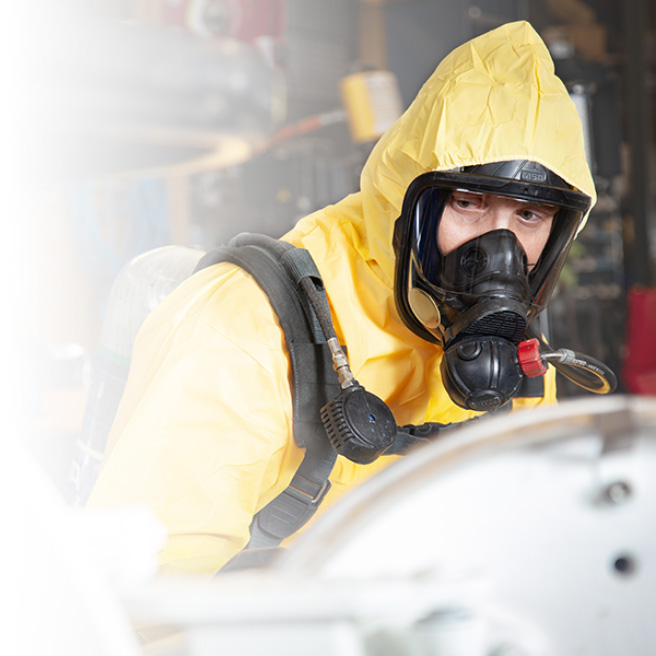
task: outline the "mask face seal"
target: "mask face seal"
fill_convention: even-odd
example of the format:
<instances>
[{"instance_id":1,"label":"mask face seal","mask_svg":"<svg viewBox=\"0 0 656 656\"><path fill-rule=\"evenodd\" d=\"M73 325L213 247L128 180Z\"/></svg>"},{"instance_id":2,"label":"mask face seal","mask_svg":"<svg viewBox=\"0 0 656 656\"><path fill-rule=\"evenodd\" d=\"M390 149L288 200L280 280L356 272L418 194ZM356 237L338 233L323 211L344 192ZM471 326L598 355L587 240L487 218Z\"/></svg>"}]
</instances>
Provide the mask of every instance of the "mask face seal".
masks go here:
<instances>
[{"instance_id":1,"label":"mask face seal","mask_svg":"<svg viewBox=\"0 0 656 656\"><path fill-rule=\"evenodd\" d=\"M517 360L517 346L525 337L527 328L547 303L577 230L591 201L540 165L532 162L511 162L482 166L466 172L432 172L417 178L407 190L402 213L395 227L395 246L397 257L395 279L397 308L405 324L418 335L443 346L442 377L451 399L462 407L475 410L493 410L505 404L515 396L522 381L522 371ZM512 230L500 229L478 235L444 255L438 244L440 221L454 190L539 205L555 206L550 232L538 261L530 270L526 253ZM490 175L490 166L495 173L516 174L514 179Z\"/></svg>"}]
</instances>

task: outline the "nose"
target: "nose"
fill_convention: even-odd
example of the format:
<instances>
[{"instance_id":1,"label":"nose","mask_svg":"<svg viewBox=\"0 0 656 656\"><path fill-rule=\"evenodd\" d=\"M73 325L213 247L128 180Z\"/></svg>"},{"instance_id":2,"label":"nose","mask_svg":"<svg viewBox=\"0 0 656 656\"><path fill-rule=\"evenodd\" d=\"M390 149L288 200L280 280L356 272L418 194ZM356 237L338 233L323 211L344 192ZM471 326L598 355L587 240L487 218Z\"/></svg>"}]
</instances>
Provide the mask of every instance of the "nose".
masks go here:
<instances>
[{"instance_id":1,"label":"nose","mask_svg":"<svg viewBox=\"0 0 656 656\"><path fill-rule=\"evenodd\" d=\"M491 203L491 206L488 208L487 219L484 232L495 230L505 229L514 232L512 219L513 217L513 209L501 201L496 203Z\"/></svg>"}]
</instances>

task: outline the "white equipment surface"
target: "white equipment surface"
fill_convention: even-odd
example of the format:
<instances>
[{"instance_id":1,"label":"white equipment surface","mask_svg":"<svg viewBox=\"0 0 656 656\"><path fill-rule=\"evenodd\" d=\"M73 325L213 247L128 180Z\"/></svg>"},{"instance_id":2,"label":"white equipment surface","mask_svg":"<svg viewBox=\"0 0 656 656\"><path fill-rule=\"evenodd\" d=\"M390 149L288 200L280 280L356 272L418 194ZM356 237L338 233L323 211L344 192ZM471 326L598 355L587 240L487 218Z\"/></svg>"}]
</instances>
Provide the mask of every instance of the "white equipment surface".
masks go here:
<instances>
[{"instance_id":1,"label":"white equipment surface","mask_svg":"<svg viewBox=\"0 0 656 656\"><path fill-rule=\"evenodd\" d=\"M614 397L580 400L541 410L517 413L479 422L411 454L359 488L317 522L267 573L228 573L203 586L189 581L162 582L127 601L132 616L182 627L186 642L182 653L197 656L222 653L300 655L416 656L441 655L494 656L643 655L656 653L656 450L656 399Z\"/></svg>"}]
</instances>

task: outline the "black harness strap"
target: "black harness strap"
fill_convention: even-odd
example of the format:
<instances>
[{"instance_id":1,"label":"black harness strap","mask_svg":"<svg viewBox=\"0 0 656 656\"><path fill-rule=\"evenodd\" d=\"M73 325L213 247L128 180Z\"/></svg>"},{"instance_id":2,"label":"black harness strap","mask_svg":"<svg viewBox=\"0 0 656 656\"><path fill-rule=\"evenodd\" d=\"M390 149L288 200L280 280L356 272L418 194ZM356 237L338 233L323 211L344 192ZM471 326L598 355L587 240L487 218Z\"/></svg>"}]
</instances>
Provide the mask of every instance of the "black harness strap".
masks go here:
<instances>
[{"instance_id":1,"label":"black harness strap","mask_svg":"<svg viewBox=\"0 0 656 656\"><path fill-rule=\"evenodd\" d=\"M287 489L256 514L250 527L251 537L246 549L278 546L281 541L301 528L314 514L330 486L328 478L334 465L337 455L327 439L320 417L320 408L339 393L339 384L328 348L316 317L300 285L300 280L307 275L320 279L318 271L307 251L262 235L239 235L235 244L220 248L205 255L198 264L197 270L224 261L235 264L250 274L267 295L284 331L292 372L293 428L295 441L305 449L304 459ZM284 261L291 260L292 265L280 262L284 255Z\"/></svg>"}]
</instances>

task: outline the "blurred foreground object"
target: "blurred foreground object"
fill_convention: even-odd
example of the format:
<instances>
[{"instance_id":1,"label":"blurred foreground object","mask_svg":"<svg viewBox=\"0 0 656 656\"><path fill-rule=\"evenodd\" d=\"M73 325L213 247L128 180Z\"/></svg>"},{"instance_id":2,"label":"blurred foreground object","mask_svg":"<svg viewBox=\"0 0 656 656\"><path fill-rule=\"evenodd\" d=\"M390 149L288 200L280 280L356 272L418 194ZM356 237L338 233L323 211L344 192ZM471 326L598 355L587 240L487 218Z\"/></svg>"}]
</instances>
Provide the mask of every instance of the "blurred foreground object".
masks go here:
<instances>
[{"instance_id":1,"label":"blurred foreground object","mask_svg":"<svg viewBox=\"0 0 656 656\"><path fill-rule=\"evenodd\" d=\"M186 650L174 652L196 656L216 653L393 656L521 654L527 656L565 656L584 653L651 654L656 640L652 611L656 598L656 520L652 517L656 496L656 400L619 397L570 401L558 407L519 413L482 422L411 454L360 487L320 519L269 571L224 573L208 585L189 580L157 581L125 599L131 616L136 620L179 626L186 636Z\"/></svg>"},{"instance_id":2,"label":"blurred foreground object","mask_svg":"<svg viewBox=\"0 0 656 656\"><path fill-rule=\"evenodd\" d=\"M85 513L68 507L40 468L13 436L4 440L0 470L1 479L11 486L12 495L4 495L2 508L7 530L0 552L7 567L1 594L4 632L3 652L19 656L138 656L142 653L127 614L120 602L119 591L142 584L156 573L157 553L166 538L163 529L149 510L137 508Z\"/></svg>"},{"instance_id":3,"label":"blurred foreground object","mask_svg":"<svg viewBox=\"0 0 656 656\"><path fill-rule=\"evenodd\" d=\"M258 146L262 145L285 115L285 94L283 78L256 46L234 39L201 40L184 31L94 18L82 11L77 12L46 6L36 15L27 46L28 55L21 64L25 93L22 97L32 133L28 146L34 150L32 161L36 171L51 176L98 175L174 165L202 159L205 166L225 166L245 161Z\"/></svg>"},{"instance_id":4,"label":"blurred foreground object","mask_svg":"<svg viewBox=\"0 0 656 656\"><path fill-rule=\"evenodd\" d=\"M647 655L653 653L656 631L652 618L656 595L656 534L653 510L656 499L656 399L617 396L564 402L558 407L521 412L475 423L456 434L417 450L364 484L329 511L268 569L230 572L214 578L154 576L155 553L162 545L161 527L144 510L91 514L67 508L34 467L10 444L2 460L3 476L19 494L4 498L12 539L3 545L12 566L4 590L13 654L208 656L212 654L291 656L376 656L479 655L568 656L582 653ZM153 644L136 641L135 625L168 637Z\"/></svg>"}]
</instances>

